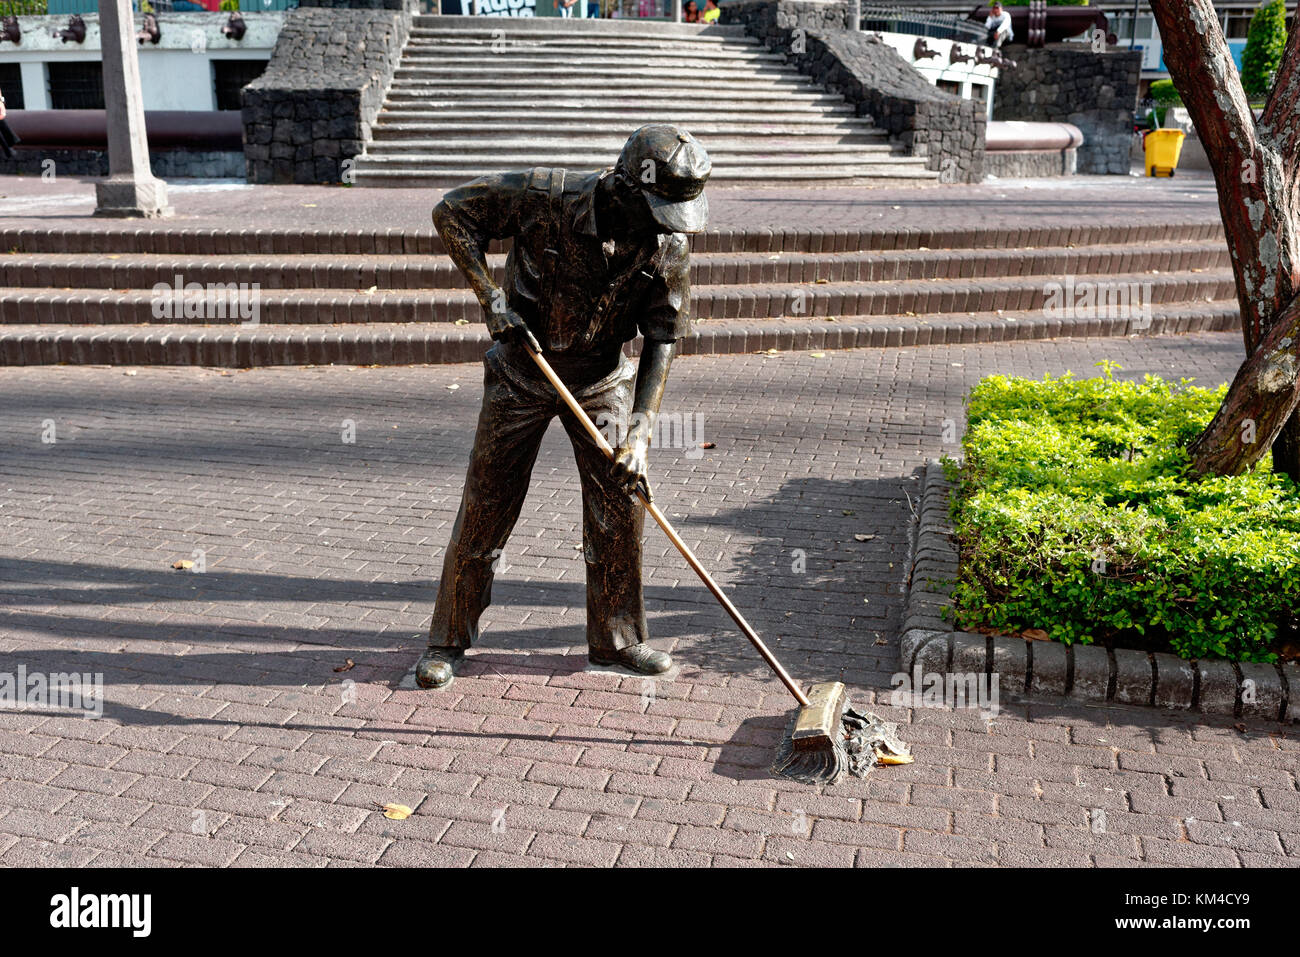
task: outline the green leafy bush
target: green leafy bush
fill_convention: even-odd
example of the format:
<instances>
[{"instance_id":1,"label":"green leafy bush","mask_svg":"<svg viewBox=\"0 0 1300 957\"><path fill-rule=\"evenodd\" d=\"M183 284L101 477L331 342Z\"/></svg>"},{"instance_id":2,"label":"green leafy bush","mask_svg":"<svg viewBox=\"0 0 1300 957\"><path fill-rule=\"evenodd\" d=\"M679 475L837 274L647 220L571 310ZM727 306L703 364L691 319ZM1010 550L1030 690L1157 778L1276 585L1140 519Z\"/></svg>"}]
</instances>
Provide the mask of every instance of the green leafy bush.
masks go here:
<instances>
[{"instance_id":1,"label":"green leafy bush","mask_svg":"<svg viewBox=\"0 0 1300 957\"><path fill-rule=\"evenodd\" d=\"M48 15L48 0L0 0L0 18L12 16Z\"/></svg>"},{"instance_id":2,"label":"green leafy bush","mask_svg":"<svg viewBox=\"0 0 1300 957\"><path fill-rule=\"evenodd\" d=\"M1242 81L1246 94L1252 98L1265 96L1270 90L1274 75L1281 61L1287 36L1286 11L1283 0L1273 0L1258 9L1252 17L1248 31L1247 42L1242 57Z\"/></svg>"},{"instance_id":3,"label":"green leafy bush","mask_svg":"<svg viewBox=\"0 0 1300 957\"><path fill-rule=\"evenodd\" d=\"M1151 99L1158 103L1166 105L1181 105L1181 99L1171 79L1161 79L1154 81L1150 84L1148 94Z\"/></svg>"},{"instance_id":4,"label":"green leafy bush","mask_svg":"<svg viewBox=\"0 0 1300 957\"><path fill-rule=\"evenodd\" d=\"M1150 85L1147 96L1157 105L1150 111L1154 116L1154 126L1159 129L1163 124L1167 109L1172 106L1182 106L1182 101L1171 79L1155 80Z\"/></svg>"},{"instance_id":5,"label":"green leafy bush","mask_svg":"<svg viewBox=\"0 0 1300 957\"><path fill-rule=\"evenodd\" d=\"M953 595L959 624L1010 633L1041 627L1055 640L1171 650L1185 658L1222 657L1234 660L1270 661L1279 626L1300 608L1300 493L1287 477L1271 473L1267 456L1258 469L1236 477L1195 480L1188 475L1186 446L1212 418L1227 389L1205 390L1148 376L1140 383L1114 380L1112 364L1103 363L1103 377L1079 381L1069 375L1037 381L999 376L983 379L971 393L964 463L944 462L955 487L951 511L961 551L960 573Z\"/></svg>"}]
</instances>

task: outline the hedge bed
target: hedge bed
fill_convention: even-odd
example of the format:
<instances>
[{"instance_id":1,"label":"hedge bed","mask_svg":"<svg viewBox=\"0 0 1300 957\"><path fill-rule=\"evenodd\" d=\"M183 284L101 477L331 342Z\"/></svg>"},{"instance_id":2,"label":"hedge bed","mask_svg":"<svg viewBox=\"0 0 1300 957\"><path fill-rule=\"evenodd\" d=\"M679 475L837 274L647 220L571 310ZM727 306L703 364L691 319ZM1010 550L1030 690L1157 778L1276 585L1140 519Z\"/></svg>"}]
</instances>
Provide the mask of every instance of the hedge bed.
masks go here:
<instances>
[{"instance_id":1,"label":"hedge bed","mask_svg":"<svg viewBox=\"0 0 1300 957\"><path fill-rule=\"evenodd\" d=\"M1300 707L1295 650L1295 615L1300 606L1300 492L1287 478L1271 473L1268 460L1242 476L1196 481L1187 475L1186 445L1209 422L1225 393L1152 377L1133 383L1114 379L1115 366L1103 362L1100 378L1027 380L993 375L971 392L963 462L948 461L927 471L902 651L905 671L919 665L942 672L977 670L1004 674L1003 689L1241 714L1243 710L1285 717Z\"/></svg>"}]
</instances>

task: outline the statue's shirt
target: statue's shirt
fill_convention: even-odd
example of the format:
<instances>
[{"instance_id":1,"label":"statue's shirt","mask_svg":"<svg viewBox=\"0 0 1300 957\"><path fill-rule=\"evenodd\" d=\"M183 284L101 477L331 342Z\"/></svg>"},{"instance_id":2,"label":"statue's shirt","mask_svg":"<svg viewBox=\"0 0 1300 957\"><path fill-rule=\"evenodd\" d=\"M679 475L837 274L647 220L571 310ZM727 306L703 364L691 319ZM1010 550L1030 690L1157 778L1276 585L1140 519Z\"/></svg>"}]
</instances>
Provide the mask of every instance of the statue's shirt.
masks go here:
<instances>
[{"instance_id":1,"label":"statue's shirt","mask_svg":"<svg viewBox=\"0 0 1300 957\"><path fill-rule=\"evenodd\" d=\"M606 171L564 174L562 188L554 170L540 168L486 176L446 193L442 201L444 213L452 216L484 251L491 239L514 239L506 263L504 289L508 305L525 320L545 351L561 356L608 355L640 333L649 341L672 342L689 334L689 257L686 236L677 233L650 237L643 246L616 246L598 238L595 215L595 190Z\"/></svg>"}]
</instances>

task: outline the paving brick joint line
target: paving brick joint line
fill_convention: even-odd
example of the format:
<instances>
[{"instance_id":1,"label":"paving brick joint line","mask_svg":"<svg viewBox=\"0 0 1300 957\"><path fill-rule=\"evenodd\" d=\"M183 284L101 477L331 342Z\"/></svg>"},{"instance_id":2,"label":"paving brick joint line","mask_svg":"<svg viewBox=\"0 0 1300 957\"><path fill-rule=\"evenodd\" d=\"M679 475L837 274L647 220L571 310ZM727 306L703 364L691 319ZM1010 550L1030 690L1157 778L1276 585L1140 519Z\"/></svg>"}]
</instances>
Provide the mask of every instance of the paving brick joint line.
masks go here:
<instances>
[{"instance_id":1,"label":"paving brick joint line","mask_svg":"<svg viewBox=\"0 0 1300 957\"><path fill-rule=\"evenodd\" d=\"M1236 333L1123 340L1088 339L683 358L675 365L664 411L695 415L710 449L657 448L651 463L660 505L800 681L846 680L854 700L898 722L917 762L825 788L806 788L767 772L791 702L660 535L646 534L646 589L653 642L675 654L680 671L664 681L586 670L578 479L562 433L547 435L520 524L506 549L482 641L456 685L442 694L400 687L423 640L473 433L483 373L477 364L375 369L13 368L0 372L0 656L31 671L103 673L105 714L99 720L35 710L0 710L0 864L277 866L735 865L801 866L1130 865L1295 866L1300 859L1297 739L1279 724L1038 698L1008 707L989 725L974 711L890 706L918 467L946 451L944 421L961 420L964 395L989 372L1090 374L1099 359L1117 360L1126 376L1190 376L1209 386L1230 379L1241 359ZM414 807L408 820L385 819L378 804ZM184 558L202 570L172 570Z\"/></svg>"}]
</instances>

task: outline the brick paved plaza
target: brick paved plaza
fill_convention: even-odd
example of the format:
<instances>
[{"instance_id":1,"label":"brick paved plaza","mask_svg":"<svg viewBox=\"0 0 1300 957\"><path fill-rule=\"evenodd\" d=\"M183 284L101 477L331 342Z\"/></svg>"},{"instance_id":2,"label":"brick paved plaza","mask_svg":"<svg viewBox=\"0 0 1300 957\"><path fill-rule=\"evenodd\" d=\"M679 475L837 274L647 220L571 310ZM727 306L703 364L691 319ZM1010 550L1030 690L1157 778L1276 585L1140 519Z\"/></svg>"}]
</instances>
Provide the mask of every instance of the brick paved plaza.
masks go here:
<instances>
[{"instance_id":1,"label":"brick paved plaza","mask_svg":"<svg viewBox=\"0 0 1300 957\"><path fill-rule=\"evenodd\" d=\"M0 653L32 671L103 672L106 702L99 721L30 711L0 713L0 865L731 865L1295 865L1300 859L1299 742L1282 725L1043 700L1009 703L989 726L974 712L885 706L893 672L917 468L945 451L943 421L961 420L963 395L985 373L1092 373L1096 360L1115 359L1132 378L1151 372L1217 386L1242 360L1238 334L683 358L676 364L663 411L701 415L707 450L657 449L651 462L659 503L800 681L846 680L854 701L897 721L917 761L819 790L772 777L767 769L792 703L656 529L647 530L646 590L654 644L674 653L678 668L653 684L586 666L577 469L558 424L547 434L523 517L506 551L482 641L449 691L415 691L407 677L424 639L481 397L482 366L218 370L30 367L0 373ZM396 802L416 809L408 820L387 820L376 805ZM203 572L171 570L180 559L200 561Z\"/></svg>"}]
</instances>

